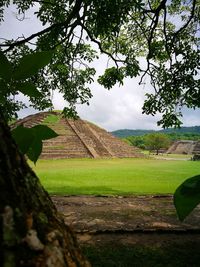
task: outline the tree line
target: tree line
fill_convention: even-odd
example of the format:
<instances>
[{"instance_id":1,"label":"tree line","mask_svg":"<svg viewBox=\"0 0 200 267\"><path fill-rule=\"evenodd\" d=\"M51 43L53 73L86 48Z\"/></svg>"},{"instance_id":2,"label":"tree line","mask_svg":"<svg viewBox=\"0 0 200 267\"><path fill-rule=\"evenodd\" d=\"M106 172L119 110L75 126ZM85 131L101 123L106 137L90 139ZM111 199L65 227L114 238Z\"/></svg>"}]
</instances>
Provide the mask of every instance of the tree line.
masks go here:
<instances>
[{"instance_id":1,"label":"tree line","mask_svg":"<svg viewBox=\"0 0 200 267\"><path fill-rule=\"evenodd\" d=\"M125 138L123 138L123 140L131 145L135 146L141 149L156 150L155 147L158 147L158 149L166 149L174 142L180 140L185 140L200 141L200 134L190 133L170 133L166 134L162 133L157 133L153 132L155 133L144 134L144 135L133 136L129 136ZM155 143L155 145L151 145L154 143Z\"/></svg>"},{"instance_id":2,"label":"tree line","mask_svg":"<svg viewBox=\"0 0 200 267\"><path fill-rule=\"evenodd\" d=\"M157 133L172 134L178 134L176 135L186 134L186 137L188 133L189 135L193 134L197 134L196 135L200 134L200 126L192 126L190 127L172 128L168 128L156 131L156 130L135 129L121 129L113 131L111 133L116 136L121 138L125 138L131 136L139 136L144 135L150 133L154 133L159 132Z\"/></svg>"}]
</instances>

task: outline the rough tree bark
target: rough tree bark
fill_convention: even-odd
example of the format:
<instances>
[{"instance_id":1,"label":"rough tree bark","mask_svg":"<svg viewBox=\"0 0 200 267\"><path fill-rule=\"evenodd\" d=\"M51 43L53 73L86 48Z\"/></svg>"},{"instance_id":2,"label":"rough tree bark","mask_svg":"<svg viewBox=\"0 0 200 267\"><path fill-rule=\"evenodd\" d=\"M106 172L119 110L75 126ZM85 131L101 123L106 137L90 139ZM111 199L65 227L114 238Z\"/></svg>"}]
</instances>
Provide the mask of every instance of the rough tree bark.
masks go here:
<instances>
[{"instance_id":1,"label":"rough tree bark","mask_svg":"<svg viewBox=\"0 0 200 267\"><path fill-rule=\"evenodd\" d=\"M44 267L85 266L90 266L89 262L82 255L74 235L69 227L65 225L61 216L57 211L46 191L44 190L37 177L28 165L24 157L20 154L14 141L11 136L9 129L0 113L0 225L1 229L0 242L0 265L6 267L23 266Z\"/></svg>"}]
</instances>

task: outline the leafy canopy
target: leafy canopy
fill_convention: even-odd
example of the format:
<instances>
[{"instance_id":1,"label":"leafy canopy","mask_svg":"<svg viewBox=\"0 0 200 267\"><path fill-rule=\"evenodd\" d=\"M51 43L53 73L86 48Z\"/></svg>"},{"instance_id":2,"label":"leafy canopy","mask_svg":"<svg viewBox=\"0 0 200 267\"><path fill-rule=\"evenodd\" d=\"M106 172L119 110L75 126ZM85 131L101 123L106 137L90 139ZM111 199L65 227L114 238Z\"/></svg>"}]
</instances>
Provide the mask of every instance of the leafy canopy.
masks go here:
<instances>
[{"instance_id":1,"label":"leafy canopy","mask_svg":"<svg viewBox=\"0 0 200 267\"><path fill-rule=\"evenodd\" d=\"M107 55L110 63L104 74L98 78L99 83L110 90L117 83L122 84L125 77L141 77L140 83L143 84L147 75L155 92L147 93L143 108L143 113L155 115L159 111L164 117L157 123L165 127L181 125L181 107L186 106L190 108L200 107L199 76L200 61L199 44L199 21L200 17L199 6L199 1L195 0L190 1L180 0L153 0L149 1L143 0L130 0L114 1L104 0L100 1L94 0L63 0L59 1L51 0L44 1L22 0L13 2L19 14L23 14L34 5L37 10L34 15L41 21L44 29L38 32L33 31L30 36L7 40L1 39L0 46L12 61L13 67L17 66L20 57L36 51L51 50L55 51L50 64L33 77L26 80L34 83L43 97L37 97L29 95L32 104L36 109L52 108L51 97L53 90L58 89L70 106L64 110L67 115L76 115L75 110L77 103L89 103L92 94L88 85L93 82L95 71L91 64L98 54L94 49L94 43L98 51ZM25 103L16 103L13 99L17 92L6 91L4 99L0 104L9 107L5 112L11 116ZM4 18L3 13L4 9L11 4L11 0L2 0L0 7L0 20ZM4 78L9 75L9 70L3 72ZM36 45L30 46L29 42ZM146 65L141 59L145 59Z\"/></svg>"},{"instance_id":2,"label":"leafy canopy","mask_svg":"<svg viewBox=\"0 0 200 267\"><path fill-rule=\"evenodd\" d=\"M157 153L158 154L160 149L166 149L170 145L170 141L168 137L164 134L160 133L150 133L145 136L145 142L146 148L150 150L150 151L155 150Z\"/></svg>"}]
</instances>

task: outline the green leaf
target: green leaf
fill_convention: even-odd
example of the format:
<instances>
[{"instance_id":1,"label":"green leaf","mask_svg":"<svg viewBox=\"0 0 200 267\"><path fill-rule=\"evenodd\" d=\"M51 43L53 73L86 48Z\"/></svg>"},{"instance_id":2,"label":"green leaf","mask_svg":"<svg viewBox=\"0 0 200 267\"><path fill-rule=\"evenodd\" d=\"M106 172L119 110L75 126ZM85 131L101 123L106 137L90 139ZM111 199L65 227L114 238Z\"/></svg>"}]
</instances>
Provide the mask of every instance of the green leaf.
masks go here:
<instances>
[{"instance_id":1,"label":"green leaf","mask_svg":"<svg viewBox=\"0 0 200 267\"><path fill-rule=\"evenodd\" d=\"M16 80L21 80L29 78L35 74L41 69L47 65L48 64L49 64L53 55L53 51L44 51L42 52L38 52L24 56L20 61L19 64L13 74L13 78Z\"/></svg>"},{"instance_id":2,"label":"green leaf","mask_svg":"<svg viewBox=\"0 0 200 267\"><path fill-rule=\"evenodd\" d=\"M27 155L30 160L34 162L34 164L36 163L42 151L42 140L37 138L35 138L26 154L27 154Z\"/></svg>"},{"instance_id":3,"label":"green leaf","mask_svg":"<svg viewBox=\"0 0 200 267\"><path fill-rule=\"evenodd\" d=\"M192 211L200 202L200 175L197 175L186 180L177 188L174 194L174 204L176 208L179 219L182 221L189 215Z\"/></svg>"},{"instance_id":4,"label":"green leaf","mask_svg":"<svg viewBox=\"0 0 200 267\"><path fill-rule=\"evenodd\" d=\"M58 135L57 133L47 126L45 125L37 125L32 128L33 130L34 128L35 134L36 135L38 139L43 140L45 140L57 137Z\"/></svg>"},{"instance_id":5,"label":"green leaf","mask_svg":"<svg viewBox=\"0 0 200 267\"><path fill-rule=\"evenodd\" d=\"M106 69L104 74L98 78L98 82L106 88L109 89L111 89L118 81L120 85L123 85L124 73L124 68L120 67L122 68L111 67Z\"/></svg>"},{"instance_id":6,"label":"green leaf","mask_svg":"<svg viewBox=\"0 0 200 267\"><path fill-rule=\"evenodd\" d=\"M7 59L3 52L1 50L0 53L0 77L6 80L10 80L11 79L12 71L12 67L10 63Z\"/></svg>"},{"instance_id":7,"label":"green leaf","mask_svg":"<svg viewBox=\"0 0 200 267\"><path fill-rule=\"evenodd\" d=\"M22 153L27 155L29 159L35 163L36 163L42 151L42 140L50 139L58 136L58 134L56 133L51 129L47 126L43 125L38 125L31 128L26 128L21 125L17 127L12 131L12 134L19 148Z\"/></svg>"},{"instance_id":8,"label":"green leaf","mask_svg":"<svg viewBox=\"0 0 200 267\"><path fill-rule=\"evenodd\" d=\"M42 95L37 89L35 85L31 83L27 82L23 83L17 84L17 90L18 90L25 95L26 95L30 97L41 97Z\"/></svg>"},{"instance_id":9,"label":"green leaf","mask_svg":"<svg viewBox=\"0 0 200 267\"><path fill-rule=\"evenodd\" d=\"M26 128L21 125L12 130L12 135L20 150L24 155L29 149L34 139L34 134L31 128Z\"/></svg>"},{"instance_id":10,"label":"green leaf","mask_svg":"<svg viewBox=\"0 0 200 267\"><path fill-rule=\"evenodd\" d=\"M6 83L7 82L5 82L2 80L0 80L0 99L3 93L4 96L8 91L8 87Z\"/></svg>"}]
</instances>

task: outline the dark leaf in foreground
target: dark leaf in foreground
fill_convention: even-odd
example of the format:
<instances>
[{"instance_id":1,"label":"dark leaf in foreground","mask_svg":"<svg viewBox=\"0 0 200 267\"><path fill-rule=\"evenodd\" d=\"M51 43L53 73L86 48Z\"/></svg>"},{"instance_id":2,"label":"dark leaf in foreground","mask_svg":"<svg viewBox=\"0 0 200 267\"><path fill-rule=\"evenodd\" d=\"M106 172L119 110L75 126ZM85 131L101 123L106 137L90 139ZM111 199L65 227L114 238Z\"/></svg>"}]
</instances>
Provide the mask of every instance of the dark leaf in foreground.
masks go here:
<instances>
[{"instance_id":1,"label":"dark leaf in foreground","mask_svg":"<svg viewBox=\"0 0 200 267\"><path fill-rule=\"evenodd\" d=\"M198 175L193 177L192 177L183 182L176 190L174 196L174 204L176 208L179 219L182 221L189 215L192 211L200 202L200 175Z\"/></svg>"}]
</instances>

